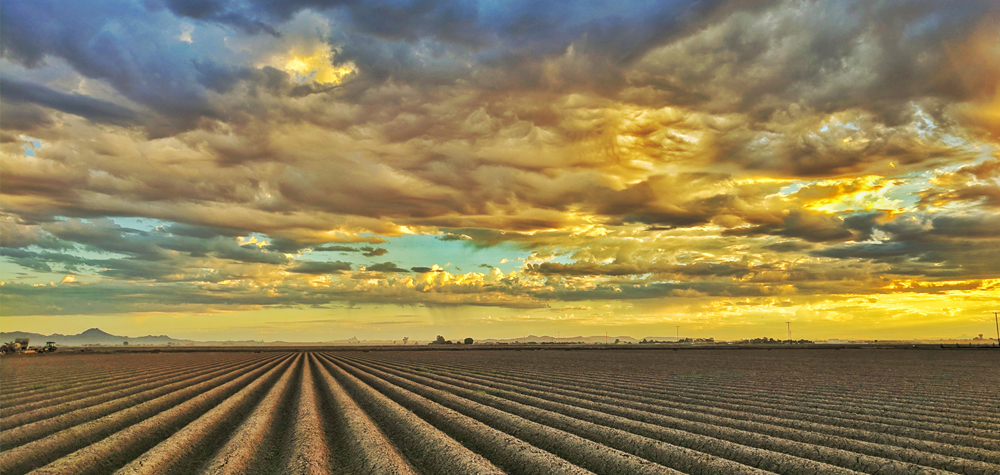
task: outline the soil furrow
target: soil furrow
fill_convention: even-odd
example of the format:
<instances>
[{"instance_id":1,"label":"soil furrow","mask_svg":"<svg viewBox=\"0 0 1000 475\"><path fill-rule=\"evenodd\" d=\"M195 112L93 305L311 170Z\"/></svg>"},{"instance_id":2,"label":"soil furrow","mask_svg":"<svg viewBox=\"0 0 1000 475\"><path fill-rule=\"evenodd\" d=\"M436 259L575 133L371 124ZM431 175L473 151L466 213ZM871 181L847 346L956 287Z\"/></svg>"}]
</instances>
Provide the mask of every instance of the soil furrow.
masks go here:
<instances>
[{"instance_id":1,"label":"soil furrow","mask_svg":"<svg viewBox=\"0 0 1000 475\"><path fill-rule=\"evenodd\" d=\"M596 403L566 396L550 395L518 386L494 384L489 385L475 384L439 375L434 379L472 391L467 396L475 399L492 400L491 406L498 407L502 404L510 405L496 399L507 400L599 424L647 434L654 437L669 437L672 442L712 453L718 451L727 458L734 459L739 454L723 452L730 447L712 447L712 438L778 453L758 457L770 464L780 460L781 453L793 456L784 466L767 465L760 468L781 473L828 472L834 467L823 470L809 469L794 465L805 459L868 473L897 474L912 473L920 468L913 465L832 448L786 440L763 433L710 425L604 403ZM671 428L676 431L658 431L657 427Z\"/></svg>"},{"instance_id":2,"label":"soil furrow","mask_svg":"<svg viewBox=\"0 0 1000 475\"><path fill-rule=\"evenodd\" d=\"M850 427L813 423L809 419L795 418L796 414L753 407L746 408L717 402L715 407L709 406L707 402L695 405L689 404L690 399L678 396L653 398L633 395L634 391L581 390L579 385L572 386L538 382L545 379L527 380L523 378L497 378L482 374L471 376L447 372L448 376L461 379L470 378L474 381L515 382L519 385L548 393L555 393L592 400L600 398L612 398L616 401L630 401L664 408L677 409L672 415L686 419L704 422L711 421L732 427L745 427L755 422L774 427L774 433L795 434L816 433L812 437L818 439L823 434L875 444L871 445L861 443L855 444L838 439L822 438L829 442L841 440L836 447L877 456L895 458L889 455L894 449L880 446L892 446L948 456L992 463L1000 463L1000 452L983 449L978 445L987 446L990 441L981 439L977 441L967 438L959 439L965 446L895 436L881 432L871 432ZM910 456L905 461L927 464L932 456L917 456L909 451ZM932 465L940 467L953 465L945 459L938 458ZM938 438L952 441L956 439L942 436ZM779 416L767 415L777 412Z\"/></svg>"},{"instance_id":3,"label":"soil furrow","mask_svg":"<svg viewBox=\"0 0 1000 475\"><path fill-rule=\"evenodd\" d=\"M201 388L226 382L262 364L266 364L266 360L262 362L251 362L231 370L227 369L219 370L189 379L148 390L144 392L110 400L93 406L84 407L50 418L0 432L0 445L9 450L53 434L120 411L131 410L151 403L158 406L193 393Z\"/></svg>"},{"instance_id":4,"label":"soil furrow","mask_svg":"<svg viewBox=\"0 0 1000 475\"><path fill-rule=\"evenodd\" d=\"M358 405L330 373L321 358L317 358L315 370L322 389L320 393L327 409L328 433L339 434L338 444L344 452L344 457L348 462L348 468L358 475L416 475L416 471L373 421Z\"/></svg>"},{"instance_id":5,"label":"soil furrow","mask_svg":"<svg viewBox=\"0 0 1000 475\"><path fill-rule=\"evenodd\" d=\"M500 474L505 473L486 459L470 450L406 409L335 365L325 366L365 412L371 417L417 469L422 472L460 475L465 474Z\"/></svg>"},{"instance_id":6,"label":"soil furrow","mask_svg":"<svg viewBox=\"0 0 1000 475\"><path fill-rule=\"evenodd\" d=\"M275 381L293 374L303 364L304 356L300 354L286 365L275 367L221 402L197 419L182 428L117 471L115 475L166 474L188 474L213 452L212 445L224 440L227 432L246 415Z\"/></svg>"},{"instance_id":7,"label":"soil furrow","mask_svg":"<svg viewBox=\"0 0 1000 475\"><path fill-rule=\"evenodd\" d=\"M198 472L204 474L235 475L247 475L261 473L278 472L274 468L277 457L274 440L279 432L279 427L285 423L280 418L282 405L288 403L296 373L292 371L285 371L281 378L272 386L267 394L248 417L237 427L233 434L225 443L203 466ZM275 450L267 451L268 446Z\"/></svg>"},{"instance_id":8,"label":"soil furrow","mask_svg":"<svg viewBox=\"0 0 1000 475\"><path fill-rule=\"evenodd\" d=\"M329 451L329 445L324 434L319 405L319 400L316 393L316 382L313 372L311 361L306 364L302 365L302 374L299 385L299 395L289 441L285 452L287 457L284 463L283 472L307 475L318 475L331 473L331 459ZM308 354L307 358L311 360L312 356Z\"/></svg>"},{"instance_id":9,"label":"soil furrow","mask_svg":"<svg viewBox=\"0 0 1000 475\"><path fill-rule=\"evenodd\" d=\"M19 473L53 462L67 472L73 465L64 461L77 459L66 455L82 450L89 454L93 452L92 444L101 442L118 432L137 425L147 426L152 422L154 427L163 420L163 414L169 414L177 420L199 415L178 412L178 408L187 408L205 401L205 394L213 394L212 400L237 390L239 386L279 364L281 359L255 365L249 371L235 376L225 375L175 392L88 422L71 427L46 437L0 453L0 473L6 474Z\"/></svg>"},{"instance_id":10,"label":"soil furrow","mask_svg":"<svg viewBox=\"0 0 1000 475\"><path fill-rule=\"evenodd\" d=\"M124 377L120 374L113 374L101 379L86 379L78 384L66 385L62 378L57 378L60 390L42 389L29 392L19 397L7 399L0 413L2 417L25 411L25 406L50 405L57 404L65 400L80 397L86 397L86 393L111 390L116 386L123 387L153 378L169 376L187 371L200 371L207 368L220 367L246 362L247 358L233 358L222 361L198 362L190 365L175 365L164 364L153 366L131 373L128 377Z\"/></svg>"},{"instance_id":11,"label":"soil furrow","mask_svg":"<svg viewBox=\"0 0 1000 475\"><path fill-rule=\"evenodd\" d=\"M115 385L90 391L86 394L70 395L59 399L63 402L50 401L50 403L42 402L31 404L35 409L0 419L0 427L7 430L67 413L79 409L98 405L105 402L123 398L128 396L158 389L174 383L192 379L202 375L232 371L249 363L245 361L199 370L179 370L170 375L156 375L136 382L141 384L135 385L129 384Z\"/></svg>"},{"instance_id":12,"label":"soil furrow","mask_svg":"<svg viewBox=\"0 0 1000 475\"><path fill-rule=\"evenodd\" d=\"M692 394L692 400L709 395L712 399L749 405L758 405L768 409L775 409L830 418L844 423L833 422L834 425L852 424L854 420L860 423L882 424L886 427L882 431L892 431L893 426L904 428L898 435L907 436L906 429L943 434L931 440L947 443L966 445L964 441L971 442L970 446L993 450L1000 448L999 435L988 429L980 429L961 426L956 422L952 424L942 424L938 418L938 422L929 422L900 418L904 415L879 413L873 409L869 415L845 414L833 410L819 409L810 401L804 405L802 400L790 405L763 404L759 402L769 399L764 395L749 394L742 397L726 393L720 396L723 390L716 388L710 391L678 385L662 384L658 386L649 386L637 385L630 382L615 381L604 384L600 388L615 387L624 395L660 396L667 400L677 400L684 394ZM536 374L536 378L530 379L520 375L490 372L500 377L513 380L546 381L549 385L575 388L579 390L602 391L594 386L593 378L584 379L576 378L560 378L545 374ZM471 372L485 373L481 367L466 369L447 367L441 370L460 374ZM952 433L956 437L947 437ZM706 400L706 405L712 404ZM807 420L800 416L798 419Z\"/></svg>"},{"instance_id":13,"label":"soil furrow","mask_svg":"<svg viewBox=\"0 0 1000 475\"><path fill-rule=\"evenodd\" d=\"M752 396L766 395L772 399L776 399L821 401L825 398L836 398L831 401L834 405L846 402L856 404L863 401L868 401L876 405L875 410L887 403L886 398L893 399L897 398L907 401L902 407L903 412L909 412L909 408L914 404L923 407L939 407L947 410L949 414L938 414L939 416L957 413L971 420L976 420L971 414L983 414L992 418L1000 417L1000 404L987 405L984 401L991 401L990 397L970 401L978 404L963 406L953 400L944 401L942 406L933 406L933 394L923 394L918 398L905 398L895 393L887 393L885 398L873 399L860 394L854 394L850 397L837 396L843 392L835 387L828 392L806 390L800 387L772 386L765 388L758 388L753 378L749 377L735 385L727 379L708 376L699 376L698 382L708 390L719 390L728 394L739 394L745 392ZM587 385L599 384L603 385L612 384L646 388L648 384L657 389L672 383L689 383L691 381L655 379L639 376L629 373L631 377L625 378L615 375L594 375ZM547 372L546 377L559 377L563 373ZM532 371L519 372L519 376ZM965 411L958 409L964 407L970 410ZM682 386L677 389L685 389L689 386Z\"/></svg>"},{"instance_id":14,"label":"soil furrow","mask_svg":"<svg viewBox=\"0 0 1000 475\"><path fill-rule=\"evenodd\" d=\"M51 376L41 376L32 382L20 386L12 385L8 389L19 397L10 399L12 404L20 404L23 398L43 399L67 390L75 390L82 386L93 385L106 385L111 382L166 370L179 366L189 367L198 365L215 364L222 362L244 360L236 355L216 355L210 354L206 358L192 359L187 364L175 362L171 364L153 355L132 355L136 359L122 362L121 359L93 363L94 366L102 366L96 369L89 367L73 367L73 371L67 372L65 368L60 368ZM45 356L55 361L72 360L70 356L64 355ZM87 355L86 357L105 361L115 355Z\"/></svg>"},{"instance_id":15,"label":"soil furrow","mask_svg":"<svg viewBox=\"0 0 1000 475\"><path fill-rule=\"evenodd\" d=\"M647 462L556 430L545 427L486 408L466 409L493 423L489 425L419 395L361 371L338 360L338 364L352 374L450 435L455 439L486 457L502 468L512 473L537 474L576 474L581 475L593 472L600 473L666 473L664 467L658 467ZM547 439L545 447L539 448L537 443ZM491 427L499 426L503 431Z\"/></svg>"}]
</instances>

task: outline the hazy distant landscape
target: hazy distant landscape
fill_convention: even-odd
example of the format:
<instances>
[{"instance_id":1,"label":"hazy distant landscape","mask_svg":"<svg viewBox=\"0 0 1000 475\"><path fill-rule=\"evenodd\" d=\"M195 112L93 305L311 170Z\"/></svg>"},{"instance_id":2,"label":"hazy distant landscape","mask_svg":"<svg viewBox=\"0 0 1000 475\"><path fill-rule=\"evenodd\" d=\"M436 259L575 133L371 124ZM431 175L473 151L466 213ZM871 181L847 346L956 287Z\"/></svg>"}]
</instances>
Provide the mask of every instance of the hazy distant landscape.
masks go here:
<instances>
[{"instance_id":1,"label":"hazy distant landscape","mask_svg":"<svg viewBox=\"0 0 1000 475\"><path fill-rule=\"evenodd\" d=\"M48 335L28 332L0 332L0 341L5 342L27 337L36 348L51 340L60 346L73 347L106 346L128 346L132 347L153 346L194 346L203 347L226 346L414 346L431 344L435 341L409 340L360 340L356 338L326 341L302 342L238 340L222 341L204 341L175 339L166 335L133 337L112 335L95 327L75 335L52 334ZM659 337L654 336L638 338L623 335L560 337L528 335L520 338L473 340L474 345L484 346L495 345L538 345L567 344L637 346L667 344L694 346L731 345L790 344L786 341L765 338L725 341L717 341L711 338ZM816 344L842 345L897 344L913 343L928 344L971 345L996 345L996 340L980 335L976 337L909 340L847 340L841 339L819 340L796 340L791 343L795 345ZM444 340L450 345L464 345L464 339Z\"/></svg>"}]
</instances>

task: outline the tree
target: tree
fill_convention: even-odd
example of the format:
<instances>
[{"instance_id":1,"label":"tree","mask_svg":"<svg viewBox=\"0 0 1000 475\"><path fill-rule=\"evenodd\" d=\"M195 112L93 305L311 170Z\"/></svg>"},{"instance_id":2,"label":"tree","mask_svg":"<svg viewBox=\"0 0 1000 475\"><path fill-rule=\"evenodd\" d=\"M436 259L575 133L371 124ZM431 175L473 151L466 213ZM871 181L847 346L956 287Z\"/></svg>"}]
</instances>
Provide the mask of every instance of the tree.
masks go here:
<instances>
[{"instance_id":1,"label":"tree","mask_svg":"<svg viewBox=\"0 0 1000 475\"><path fill-rule=\"evenodd\" d=\"M469 337L464 339L464 344L469 345L475 344L473 338Z\"/></svg>"},{"instance_id":2,"label":"tree","mask_svg":"<svg viewBox=\"0 0 1000 475\"><path fill-rule=\"evenodd\" d=\"M447 340L446 341L442 335L437 335L436 339L434 343L435 344L447 344L449 343Z\"/></svg>"},{"instance_id":3,"label":"tree","mask_svg":"<svg viewBox=\"0 0 1000 475\"><path fill-rule=\"evenodd\" d=\"M403 337L403 344L406 345L408 343L409 337Z\"/></svg>"}]
</instances>

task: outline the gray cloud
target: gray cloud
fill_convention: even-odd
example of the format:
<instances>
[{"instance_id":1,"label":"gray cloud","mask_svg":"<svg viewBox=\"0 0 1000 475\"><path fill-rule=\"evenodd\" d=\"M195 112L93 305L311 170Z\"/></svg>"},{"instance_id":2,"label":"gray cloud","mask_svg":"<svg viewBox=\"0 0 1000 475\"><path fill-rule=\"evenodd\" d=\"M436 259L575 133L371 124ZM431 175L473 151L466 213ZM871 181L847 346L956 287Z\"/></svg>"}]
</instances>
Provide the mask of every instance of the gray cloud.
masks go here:
<instances>
[{"instance_id":1,"label":"gray cloud","mask_svg":"<svg viewBox=\"0 0 1000 475\"><path fill-rule=\"evenodd\" d=\"M411 270L398 267L398 265L392 262L385 262L371 265L366 267L366 271L376 272L399 273L407 273Z\"/></svg>"},{"instance_id":2,"label":"gray cloud","mask_svg":"<svg viewBox=\"0 0 1000 475\"><path fill-rule=\"evenodd\" d=\"M3 98L5 102L21 103L26 102L40 105L83 117L96 122L107 123L119 125L129 125L135 123L137 115L134 111L110 102L78 94L66 94L37 84L4 78L0 78L0 89L3 93Z\"/></svg>"},{"instance_id":3,"label":"gray cloud","mask_svg":"<svg viewBox=\"0 0 1000 475\"><path fill-rule=\"evenodd\" d=\"M337 261L327 262L308 261L299 263L299 264L288 269L289 272L305 274L316 274L314 275L336 273L351 270L351 264L346 262Z\"/></svg>"},{"instance_id":4,"label":"gray cloud","mask_svg":"<svg viewBox=\"0 0 1000 475\"><path fill-rule=\"evenodd\" d=\"M961 3L641 2L626 9L611 1L583 4L415 2L180 0L61 2L10 0L0 3L0 42L4 59L2 157L3 259L39 272L86 272L101 282L90 287L2 290L14 312L62 312L43 300L49 291L62 306L105 290L121 304L96 302L83 313L211 306L328 305L332 302L539 307L558 300L611 300L884 292L895 279L951 280L996 278L997 261L985 250L997 243L1000 225L990 211L1000 206L997 162L984 152L998 143L995 123L997 6L985 0ZM535 252L513 276L492 271L449 280L446 271L382 261L352 274L363 262L298 261L311 250L373 258L395 253L394 238L414 233L439 234L439 247L467 245L462 251L520 258ZM336 84L287 67L296 61L349 69ZM169 223L152 231L117 226L108 217L146 217ZM130 280L159 289L155 301L143 304ZM446 267L447 256L434 255L424 262ZM252 234L268 244L236 240ZM306 281L330 280L321 290Z\"/></svg>"}]
</instances>

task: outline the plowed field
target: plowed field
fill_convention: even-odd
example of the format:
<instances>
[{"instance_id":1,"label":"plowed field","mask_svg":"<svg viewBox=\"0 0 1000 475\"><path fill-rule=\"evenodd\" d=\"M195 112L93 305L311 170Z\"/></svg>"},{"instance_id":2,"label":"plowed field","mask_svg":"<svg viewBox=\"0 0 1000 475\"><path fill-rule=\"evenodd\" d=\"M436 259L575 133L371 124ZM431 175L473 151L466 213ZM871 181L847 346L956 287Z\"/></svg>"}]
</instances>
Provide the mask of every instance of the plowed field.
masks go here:
<instances>
[{"instance_id":1,"label":"plowed field","mask_svg":"<svg viewBox=\"0 0 1000 475\"><path fill-rule=\"evenodd\" d=\"M194 353L62 355L5 358L0 365L0 470L1 474L150 473L339 473L370 474L557 473L640 474L867 473L880 475L930 473L1000 474L1000 351L848 350L543 350L533 351L208 352Z\"/></svg>"}]
</instances>

